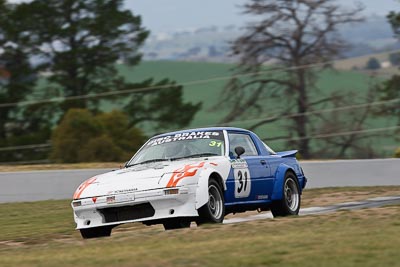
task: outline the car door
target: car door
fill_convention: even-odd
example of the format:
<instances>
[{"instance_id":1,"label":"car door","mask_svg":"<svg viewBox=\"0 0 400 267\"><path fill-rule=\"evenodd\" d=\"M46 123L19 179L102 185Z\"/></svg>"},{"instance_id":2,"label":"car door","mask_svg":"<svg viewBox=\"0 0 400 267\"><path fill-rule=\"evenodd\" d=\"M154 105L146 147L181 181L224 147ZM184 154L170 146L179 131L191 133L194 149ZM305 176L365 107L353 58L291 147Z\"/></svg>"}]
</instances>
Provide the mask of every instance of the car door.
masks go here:
<instances>
[{"instance_id":1,"label":"car door","mask_svg":"<svg viewBox=\"0 0 400 267\"><path fill-rule=\"evenodd\" d=\"M244 203L264 201L269 199L269 190L272 186L273 180L271 177L269 166L265 156L261 156L250 134L237 132L228 132L229 144L229 151L231 163L231 170L227 182L227 189L225 199L227 203ZM245 153L238 158L234 152L236 147L240 146L245 149Z\"/></svg>"}]
</instances>

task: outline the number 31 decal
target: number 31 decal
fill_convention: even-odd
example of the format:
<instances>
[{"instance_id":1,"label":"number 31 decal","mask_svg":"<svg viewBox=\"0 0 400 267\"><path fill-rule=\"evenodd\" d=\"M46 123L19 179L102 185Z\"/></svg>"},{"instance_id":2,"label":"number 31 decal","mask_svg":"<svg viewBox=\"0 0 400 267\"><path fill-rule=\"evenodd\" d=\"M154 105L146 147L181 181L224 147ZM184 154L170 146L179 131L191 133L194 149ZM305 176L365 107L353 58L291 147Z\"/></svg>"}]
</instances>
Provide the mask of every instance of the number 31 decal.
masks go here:
<instances>
[{"instance_id":1,"label":"number 31 decal","mask_svg":"<svg viewBox=\"0 0 400 267\"><path fill-rule=\"evenodd\" d=\"M234 169L235 185L235 198L243 198L248 197L250 193L251 185L250 173L248 169L249 168L241 168L239 169Z\"/></svg>"}]
</instances>

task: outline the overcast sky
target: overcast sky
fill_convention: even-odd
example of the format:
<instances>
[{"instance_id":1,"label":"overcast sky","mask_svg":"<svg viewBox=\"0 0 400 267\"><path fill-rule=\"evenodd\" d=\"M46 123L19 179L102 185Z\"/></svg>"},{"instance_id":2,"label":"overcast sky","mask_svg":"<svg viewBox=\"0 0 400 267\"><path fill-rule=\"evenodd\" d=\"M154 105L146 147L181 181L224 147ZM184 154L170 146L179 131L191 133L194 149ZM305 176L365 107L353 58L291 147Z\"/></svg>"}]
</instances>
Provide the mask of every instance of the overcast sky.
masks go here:
<instances>
[{"instance_id":1,"label":"overcast sky","mask_svg":"<svg viewBox=\"0 0 400 267\"><path fill-rule=\"evenodd\" d=\"M247 2L244 0L126 0L127 7L143 17L144 26L155 32L166 31L170 31L178 29L194 28L205 27L213 25L217 26L236 25L243 25L249 19L239 13L241 12L240 6ZM359 1L349 0L336 0L343 5L351 5L355 2L361 2L365 7L366 14L386 15L389 11L394 10L400 11L400 0L363 0Z\"/></svg>"},{"instance_id":2,"label":"overcast sky","mask_svg":"<svg viewBox=\"0 0 400 267\"><path fill-rule=\"evenodd\" d=\"M213 26L225 26L233 24L239 26L244 25L249 19L241 14L240 6L244 4L247 0L125 0L126 7L130 9L136 14L142 15L144 26L153 32L172 31L179 29L186 29ZM365 7L366 14L386 15L391 10L396 10L400 11L400 0L335 0L344 5L350 5L355 2L361 2ZM30 0L12 0L9 2L15 2L28 1Z\"/></svg>"}]
</instances>

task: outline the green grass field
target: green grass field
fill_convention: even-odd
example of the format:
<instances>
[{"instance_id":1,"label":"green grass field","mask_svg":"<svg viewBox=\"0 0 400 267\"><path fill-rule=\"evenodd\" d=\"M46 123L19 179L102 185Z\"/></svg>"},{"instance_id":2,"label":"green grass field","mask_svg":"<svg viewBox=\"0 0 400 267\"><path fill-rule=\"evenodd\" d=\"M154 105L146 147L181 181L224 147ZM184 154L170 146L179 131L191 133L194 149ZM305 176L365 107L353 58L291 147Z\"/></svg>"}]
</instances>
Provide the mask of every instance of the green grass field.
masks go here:
<instances>
[{"instance_id":1,"label":"green grass field","mask_svg":"<svg viewBox=\"0 0 400 267\"><path fill-rule=\"evenodd\" d=\"M231 74L230 70L235 65L213 63L195 62L151 61L153 62L143 62L137 67L132 68L122 65L118 66L121 73L131 82L137 82L152 77L156 80L162 79L167 77L180 83L210 79L218 77L227 77L226 80L211 81L200 85L185 85L184 90L184 97L187 101L203 103L203 109L197 114L192 123L193 127L212 125L218 123L228 111L229 107L222 107L215 110L209 110L219 102L220 96L224 87L228 81ZM368 75L363 74L352 71L336 71L329 70L320 72L317 87L321 89L314 93L314 98L318 93L318 97L326 96L334 92L342 92L365 93L368 89L368 85L371 79ZM254 114L254 117L245 119L256 119L271 115L271 113L267 114ZM274 75L273 72L267 75ZM244 125L239 123L238 126ZM266 104L271 105L271 103Z\"/></svg>"},{"instance_id":2,"label":"green grass field","mask_svg":"<svg viewBox=\"0 0 400 267\"><path fill-rule=\"evenodd\" d=\"M183 230L166 231L160 226L146 227L139 223L118 227L110 238L90 240L82 240L78 232L74 230L70 200L25 203L16 203L0 204L0 266L165 266L354 266L398 266L400 259L398 249L400 242L398 235L400 228L400 206L391 206L353 211L343 211L325 215L272 219L227 225L206 225ZM333 188L305 190L303 197L304 206L323 204L325 200L332 196L336 197L336 202L351 201L358 198L365 198L381 195L399 193L400 187Z\"/></svg>"},{"instance_id":3,"label":"green grass field","mask_svg":"<svg viewBox=\"0 0 400 267\"><path fill-rule=\"evenodd\" d=\"M181 84L222 77L226 77L226 79L210 81L198 84L184 85L184 100L194 103L202 102L202 108L195 116L188 128L211 126L217 125L227 113L230 107L225 105L215 107L220 100L222 91L232 73L231 70L235 65L230 64L199 62L150 61L146 62L142 62L139 66L133 67L129 67L125 65L118 65L119 72L131 82L139 82L152 77L156 81L166 78L173 80ZM332 70L326 70L318 72L317 86L319 90L311 93L313 99L320 99L329 96L332 92L353 93L353 100L351 104L358 104L367 102L362 98L368 90L371 82L381 81L380 77L371 78L368 74L347 70L336 71ZM281 105L285 105L284 101L281 102L265 100L265 104L269 107L265 113L253 114L243 118L238 118L238 122L232 122L229 126L248 128L252 125L259 119L269 117L275 114ZM287 124L287 120L283 119L264 126L257 129L256 133L262 138L287 135L287 130L283 127ZM392 156L398 144L389 138L375 138L367 142L376 144L376 148L380 150L381 156ZM393 126L396 122L395 120L379 119L374 118L368 122L368 128L376 128L389 126ZM277 140L270 143L275 150L284 150L290 148L285 147L285 142ZM108 103L104 103L103 108L105 110L119 109L121 107ZM152 136L155 132L144 125L142 125L145 135ZM323 109L330 108L333 106L327 103L327 105L316 107L316 109ZM310 121L318 118L315 116L309 116ZM178 130L172 127L164 130ZM42 80L39 87L46 83ZM313 146L317 146L317 143L312 143ZM273 72L267 75L275 75Z\"/></svg>"},{"instance_id":4,"label":"green grass field","mask_svg":"<svg viewBox=\"0 0 400 267\"><path fill-rule=\"evenodd\" d=\"M184 100L194 102L192 103L203 102L203 107L196 115L189 127L200 127L213 125L217 125L222 118L227 114L229 106L221 106L215 108L220 99L221 93L231 74L231 69L235 65L214 63L196 62L153 61L151 62L142 62L138 67L132 68L123 65L119 65L119 70L129 81L137 82L153 76L156 81L167 77L180 83L210 79L218 77L227 77L227 80L221 80L200 84L184 86ZM325 70L318 72L317 86L319 90L311 93L313 99L320 99L328 96L332 93L348 93L353 94L351 104L355 104L366 103L367 101L363 99L371 84L382 81L381 77L372 77L365 73L347 70L336 71L332 70ZM266 100L266 103L270 108L266 113L254 114L244 118L239 118L237 122L230 123L230 126L248 128L258 119L268 117L276 113L275 109L279 109L280 106L286 104L279 102ZM261 138L286 135L285 130L283 127L287 122L283 119L258 128L256 132ZM388 138L375 138L367 142L373 142L380 151L383 156L391 156L398 145ZM389 126L393 126L397 121L379 118L375 118L368 121L368 128L377 128ZM277 150L282 150L287 149L284 142L277 140L270 144ZM332 107L329 103L328 105L318 107L315 109L324 109ZM145 129L147 134L152 135L151 131ZM311 120L318 118L315 116L310 116ZM273 72L267 75L275 75ZM355 110L342 112L354 112ZM177 130L174 128L167 130Z\"/></svg>"}]
</instances>

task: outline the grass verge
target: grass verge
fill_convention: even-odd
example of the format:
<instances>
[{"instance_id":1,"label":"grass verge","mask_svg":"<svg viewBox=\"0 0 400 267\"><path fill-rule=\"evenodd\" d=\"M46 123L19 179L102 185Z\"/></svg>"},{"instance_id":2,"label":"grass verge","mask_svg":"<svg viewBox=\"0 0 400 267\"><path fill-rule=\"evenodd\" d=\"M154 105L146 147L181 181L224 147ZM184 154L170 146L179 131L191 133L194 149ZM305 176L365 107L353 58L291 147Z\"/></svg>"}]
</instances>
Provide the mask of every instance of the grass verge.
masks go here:
<instances>
[{"instance_id":1,"label":"grass verge","mask_svg":"<svg viewBox=\"0 0 400 267\"><path fill-rule=\"evenodd\" d=\"M82 240L79 234L74 228L69 200L24 203L0 204L0 266L178 266L361 266L396 266L400 260L398 249L400 242L398 235L400 228L400 206L391 206L353 211L343 211L325 215L283 218L250 222L230 225L206 225L202 227L165 232L161 226L146 227L141 224L130 224L117 228L113 233L112 237L94 240ZM400 192L400 187L379 187L377 188L344 188L316 189L306 190L303 197L305 204L310 203L310 199L320 199L333 194L343 201L352 201L350 191L366 198L389 193Z\"/></svg>"}]
</instances>

